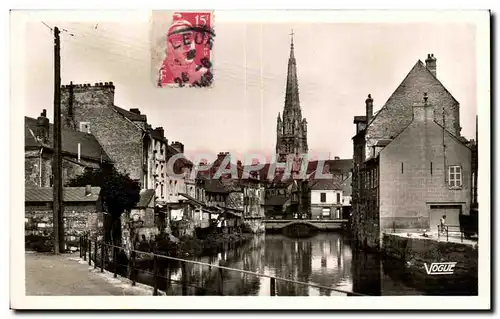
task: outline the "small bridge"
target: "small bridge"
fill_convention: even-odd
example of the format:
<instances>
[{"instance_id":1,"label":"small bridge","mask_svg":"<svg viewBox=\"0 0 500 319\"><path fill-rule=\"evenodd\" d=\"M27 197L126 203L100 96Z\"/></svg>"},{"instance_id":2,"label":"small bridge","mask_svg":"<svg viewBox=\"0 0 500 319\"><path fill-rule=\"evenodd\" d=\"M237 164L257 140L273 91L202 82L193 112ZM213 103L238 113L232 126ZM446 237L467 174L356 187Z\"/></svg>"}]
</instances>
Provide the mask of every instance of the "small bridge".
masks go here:
<instances>
[{"instance_id":1,"label":"small bridge","mask_svg":"<svg viewBox=\"0 0 500 319\"><path fill-rule=\"evenodd\" d=\"M310 226L308 227L316 228L319 230L329 230L342 229L345 224L349 221L345 219L325 220L327 219L320 220L304 219L282 220L280 219L267 219L263 220L266 230L279 230L290 226L299 225Z\"/></svg>"}]
</instances>

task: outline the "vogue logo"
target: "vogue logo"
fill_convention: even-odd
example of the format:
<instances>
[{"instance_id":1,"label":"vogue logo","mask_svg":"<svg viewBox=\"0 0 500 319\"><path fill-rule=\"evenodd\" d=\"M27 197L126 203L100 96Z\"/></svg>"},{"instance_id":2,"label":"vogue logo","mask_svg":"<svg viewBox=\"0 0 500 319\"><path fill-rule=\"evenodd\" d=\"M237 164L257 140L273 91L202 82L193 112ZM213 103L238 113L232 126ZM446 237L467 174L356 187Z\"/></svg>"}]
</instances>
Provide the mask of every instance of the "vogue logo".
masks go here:
<instances>
[{"instance_id":1,"label":"vogue logo","mask_svg":"<svg viewBox=\"0 0 500 319\"><path fill-rule=\"evenodd\" d=\"M432 263L429 268L426 262L424 265L427 273L427 274L431 275L442 274L453 274L454 272L454 268L456 264L456 262L441 262L439 263Z\"/></svg>"}]
</instances>

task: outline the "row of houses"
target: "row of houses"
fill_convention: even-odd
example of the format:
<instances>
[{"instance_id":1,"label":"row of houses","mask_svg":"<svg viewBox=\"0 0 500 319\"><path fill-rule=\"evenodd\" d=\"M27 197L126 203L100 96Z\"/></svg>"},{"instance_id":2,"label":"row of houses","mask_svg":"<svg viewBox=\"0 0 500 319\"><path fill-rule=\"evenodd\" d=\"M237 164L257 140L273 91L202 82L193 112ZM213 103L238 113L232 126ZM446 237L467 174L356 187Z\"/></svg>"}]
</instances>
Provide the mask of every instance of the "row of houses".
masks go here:
<instances>
[{"instance_id":1,"label":"row of houses","mask_svg":"<svg viewBox=\"0 0 500 319\"><path fill-rule=\"evenodd\" d=\"M196 196L196 183L189 173L180 178L169 176L167 169L167 161L173 156L181 156L174 164L174 172L178 174L193 169L193 164L183 156L184 145L176 141L169 143L162 126L154 128L147 122L147 116L135 107L127 110L114 105L115 86L110 82L104 83L69 85L61 87L62 139L62 177L64 186L69 181L87 170L102 168L108 165L114 165L118 171L127 173L141 185L140 199L131 215L137 215L143 222L143 233L150 236L168 226L168 221L161 224L162 217L183 215L185 210L182 204L182 194ZM48 196L53 184L52 175L53 139L54 129L47 117L45 109L37 119L25 117L25 149L26 227L32 229L39 224L30 211L45 212L47 223L41 223L41 229L51 225L52 196ZM69 220L78 215L85 219L88 215L88 205L94 206L93 211L103 212L98 195L92 205L82 189L65 187L63 193L82 193L66 204L64 216ZM87 229L96 229L98 222L90 222L84 227L66 229L67 234L76 235ZM85 209L73 209L78 198L85 199ZM47 196L37 196L43 193Z\"/></svg>"},{"instance_id":2,"label":"row of houses","mask_svg":"<svg viewBox=\"0 0 500 319\"><path fill-rule=\"evenodd\" d=\"M364 247L378 249L381 243L381 237L384 232L437 232L441 217L446 215L446 225L461 227L460 217L477 213L477 140L468 140L461 135L459 103L445 87L437 77L437 59L430 53L424 63L419 59L391 96L378 112L373 112L373 99L370 94L365 102L366 113L362 116L354 116L356 133L353 138L352 213L352 226L355 240Z\"/></svg>"}]
</instances>

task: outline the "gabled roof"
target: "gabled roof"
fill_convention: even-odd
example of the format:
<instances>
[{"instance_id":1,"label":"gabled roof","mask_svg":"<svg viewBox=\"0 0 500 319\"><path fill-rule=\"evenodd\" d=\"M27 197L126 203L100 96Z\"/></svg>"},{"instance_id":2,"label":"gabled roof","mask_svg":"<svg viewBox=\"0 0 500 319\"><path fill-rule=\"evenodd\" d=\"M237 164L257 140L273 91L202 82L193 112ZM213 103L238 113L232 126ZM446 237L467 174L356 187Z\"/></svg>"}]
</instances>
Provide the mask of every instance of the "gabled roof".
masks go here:
<instances>
[{"instance_id":1,"label":"gabled roof","mask_svg":"<svg viewBox=\"0 0 500 319\"><path fill-rule=\"evenodd\" d=\"M147 119L146 115L142 114L137 114L124 109L117 106L113 106L114 110L115 110L120 114L128 119L132 121L136 121L145 122L147 121Z\"/></svg>"},{"instance_id":2,"label":"gabled roof","mask_svg":"<svg viewBox=\"0 0 500 319\"><path fill-rule=\"evenodd\" d=\"M377 118L388 112L392 112L396 111L400 113L403 112L407 115L407 120L400 122L400 127L393 127L380 124L388 129L387 133L393 137L397 134L411 121L413 112L412 108L414 103L420 100L424 93L428 94L430 103L434 99L438 99L441 104L448 98L452 103L458 104L458 102L434 74L430 72L422 61L418 60L386 102L382 107L371 119L367 125L368 129L375 122Z\"/></svg>"},{"instance_id":3,"label":"gabled roof","mask_svg":"<svg viewBox=\"0 0 500 319\"><path fill-rule=\"evenodd\" d=\"M96 202L99 198L101 187L91 187L90 195L85 195L85 187L63 187L63 202ZM25 188L25 202L53 202L53 187L37 187L35 188Z\"/></svg>"},{"instance_id":4,"label":"gabled roof","mask_svg":"<svg viewBox=\"0 0 500 319\"><path fill-rule=\"evenodd\" d=\"M80 144L80 153L81 157L97 160L101 160L101 155L103 161L111 162L111 160L97 140L93 135L85 132L76 131L62 130L61 133L61 141L62 151L74 155L78 156L78 144ZM52 149L53 141L53 124L49 124L49 130L48 143L44 144L36 139L37 120L29 117L25 117L25 147L39 147L43 146Z\"/></svg>"},{"instance_id":5,"label":"gabled roof","mask_svg":"<svg viewBox=\"0 0 500 319\"><path fill-rule=\"evenodd\" d=\"M315 180L310 183L310 189L313 190L340 190L342 189L342 185L332 179L317 179L319 180Z\"/></svg>"},{"instance_id":6,"label":"gabled roof","mask_svg":"<svg viewBox=\"0 0 500 319\"><path fill-rule=\"evenodd\" d=\"M138 203L136 205L137 208L141 208L148 207L152 200L155 195L155 190L151 189L144 189L140 191L140 199Z\"/></svg>"},{"instance_id":7,"label":"gabled roof","mask_svg":"<svg viewBox=\"0 0 500 319\"><path fill-rule=\"evenodd\" d=\"M326 160L324 164L324 166L325 170L328 166L328 170L330 173L337 172L348 173L353 167L353 160L351 159L340 159L338 160ZM318 161L312 161L308 163L308 168L307 172L308 174L312 173L317 170L318 165Z\"/></svg>"}]
</instances>

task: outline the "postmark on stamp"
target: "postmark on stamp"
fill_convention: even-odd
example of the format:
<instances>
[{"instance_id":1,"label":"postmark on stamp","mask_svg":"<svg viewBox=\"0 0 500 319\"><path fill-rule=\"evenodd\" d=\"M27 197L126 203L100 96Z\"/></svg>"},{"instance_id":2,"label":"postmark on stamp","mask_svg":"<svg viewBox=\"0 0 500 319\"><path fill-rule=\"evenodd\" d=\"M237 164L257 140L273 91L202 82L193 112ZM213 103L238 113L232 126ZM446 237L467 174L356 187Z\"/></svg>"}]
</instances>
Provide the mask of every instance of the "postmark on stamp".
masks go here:
<instances>
[{"instance_id":1,"label":"postmark on stamp","mask_svg":"<svg viewBox=\"0 0 500 319\"><path fill-rule=\"evenodd\" d=\"M158 87L209 87L213 84L212 51L215 34L213 30L213 12L174 12L172 22L164 34L165 46L165 56L158 71Z\"/></svg>"}]
</instances>

